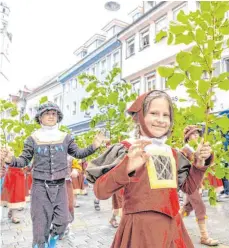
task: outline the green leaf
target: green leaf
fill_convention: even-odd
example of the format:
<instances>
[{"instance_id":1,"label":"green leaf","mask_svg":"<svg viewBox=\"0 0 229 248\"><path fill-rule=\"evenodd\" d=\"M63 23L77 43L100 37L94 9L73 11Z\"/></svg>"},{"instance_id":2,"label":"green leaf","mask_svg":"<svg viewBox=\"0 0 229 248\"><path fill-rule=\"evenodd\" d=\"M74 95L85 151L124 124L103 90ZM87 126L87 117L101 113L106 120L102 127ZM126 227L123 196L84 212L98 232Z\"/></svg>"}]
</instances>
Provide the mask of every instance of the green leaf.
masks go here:
<instances>
[{"instance_id":1,"label":"green leaf","mask_svg":"<svg viewBox=\"0 0 229 248\"><path fill-rule=\"evenodd\" d=\"M202 72L202 67L194 65L191 65L188 69L188 70L190 74L191 79L194 80L199 80L201 78L203 71Z\"/></svg>"},{"instance_id":2,"label":"green leaf","mask_svg":"<svg viewBox=\"0 0 229 248\"><path fill-rule=\"evenodd\" d=\"M214 28L212 27L208 27L208 32L207 30L208 34L208 35L213 36L214 34Z\"/></svg>"},{"instance_id":3,"label":"green leaf","mask_svg":"<svg viewBox=\"0 0 229 248\"><path fill-rule=\"evenodd\" d=\"M174 73L174 69L173 67L165 66L162 66L158 67L158 73L159 73L161 77L169 77Z\"/></svg>"},{"instance_id":4,"label":"green leaf","mask_svg":"<svg viewBox=\"0 0 229 248\"><path fill-rule=\"evenodd\" d=\"M211 5L210 1L200 1L200 8L202 12L210 12L211 10Z\"/></svg>"},{"instance_id":5,"label":"green leaf","mask_svg":"<svg viewBox=\"0 0 229 248\"><path fill-rule=\"evenodd\" d=\"M187 45L193 42L194 41L193 39L193 35L192 37L191 32L187 33L189 34L180 34L176 35L175 42L175 44L185 44Z\"/></svg>"},{"instance_id":6,"label":"green leaf","mask_svg":"<svg viewBox=\"0 0 229 248\"><path fill-rule=\"evenodd\" d=\"M199 79L198 87L198 91L200 94L204 94L207 93L210 88L211 87L209 82L201 79L200 81Z\"/></svg>"},{"instance_id":7,"label":"green leaf","mask_svg":"<svg viewBox=\"0 0 229 248\"><path fill-rule=\"evenodd\" d=\"M208 44L207 53L211 53L214 49L215 48L215 44L214 40L208 40L207 42Z\"/></svg>"},{"instance_id":8,"label":"green leaf","mask_svg":"<svg viewBox=\"0 0 229 248\"><path fill-rule=\"evenodd\" d=\"M14 124L10 124L7 128L7 132L10 132L14 126Z\"/></svg>"},{"instance_id":9,"label":"green leaf","mask_svg":"<svg viewBox=\"0 0 229 248\"><path fill-rule=\"evenodd\" d=\"M217 81L218 82L222 81L228 77L229 77L229 72L225 72L223 73L222 73L218 76Z\"/></svg>"},{"instance_id":10,"label":"green leaf","mask_svg":"<svg viewBox=\"0 0 229 248\"><path fill-rule=\"evenodd\" d=\"M180 83L183 82L183 81L185 77L183 74L179 73L175 73L167 80L166 84L173 90L175 90Z\"/></svg>"},{"instance_id":11,"label":"green leaf","mask_svg":"<svg viewBox=\"0 0 229 248\"><path fill-rule=\"evenodd\" d=\"M192 57L191 53L182 51L178 53L176 57L176 60L179 65L179 67L183 70L187 70L190 66L192 61Z\"/></svg>"},{"instance_id":12,"label":"green leaf","mask_svg":"<svg viewBox=\"0 0 229 248\"><path fill-rule=\"evenodd\" d=\"M184 25L177 23L171 23L169 27L171 29L169 29L171 33L176 34L174 35L180 34L186 31L187 29L186 25Z\"/></svg>"},{"instance_id":13,"label":"green leaf","mask_svg":"<svg viewBox=\"0 0 229 248\"><path fill-rule=\"evenodd\" d=\"M119 96L118 92L112 92L108 97L109 103L113 104L117 104L118 100L118 96Z\"/></svg>"},{"instance_id":14,"label":"green leaf","mask_svg":"<svg viewBox=\"0 0 229 248\"><path fill-rule=\"evenodd\" d=\"M11 116L14 117L18 115L19 114L17 110L15 109L13 109L10 113Z\"/></svg>"},{"instance_id":15,"label":"green leaf","mask_svg":"<svg viewBox=\"0 0 229 248\"><path fill-rule=\"evenodd\" d=\"M12 130L16 133L21 133L19 132L23 129L19 126L17 126Z\"/></svg>"},{"instance_id":16,"label":"green leaf","mask_svg":"<svg viewBox=\"0 0 229 248\"><path fill-rule=\"evenodd\" d=\"M156 36L155 41L158 42L162 40L163 38L167 36L167 32L162 30L160 31L156 34Z\"/></svg>"},{"instance_id":17,"label":"green leaf","mask_svg":"<svg viewBox=\"0 0 229 248\"><path fill-rule=\"evenodd\" d=\"M105 96L98 96L97 99L97 103L101 106L105 104L106 103L106 99Z\"/></svg>"},{"instance_id":18,"label":"green leaf","mask_svg":"<svg viewBox=\"0 0 229 248\"><path fill-rule=\"evenodd\" d=\"M196 39L197 43L201 44L204 43L205 39L206 41L206 36L204 30L200 28L197 28L196 33Z\"/></svg>"},{"instance_id":19,"label":"green leaf","mask_svg":"<svg viewBox=\"0 0 229 248\"><path fill-rule=\"evenodd\" d=\"M220 31L222 35L228 35L229 33L229 19L226 19L219 29L219 31Z\"/></svg>"},{"instance_id":20,"label":"green leaf","mask_svg":"<svg viewBox=\"0 0 229 248\"><path fill-rule=\"evenodd\" d=\"M225 90L228 91L229 89L229 79L225 79L225 80L220 82L218 85L218 86L221 90Z\"/></svg>"},{"instance_id":21,"label":"green leaf","mask_svg":"<svg viewBox=\"0 0 229 248\"><path fill-rule=\"evenodd\" d=\"M193 45L192 51L191 49L192 54L199 55L201 52L200 48L196 45L194 47Z\"/></svg>"},{"instance_id":22,"label":"green leaf","mask_svg":"<svg viewBox=\"0 0 229 248\"><path fill-rule=\"evenodd\" d=\"M214 14L216 18L224 18L225 14L226 10L227 11L225 7L227 7L223 4L219 4L219 5L215 12L214 13Z\"/></svg>"},{"instance_id":23,"label":"green leaf","mask_svg":"<svg viewBox=\"0 0 229 248\"><path fill-rule=\"evenodd\" d=\"M112 108L109 108L108 111L108 115L110 119L112 119L116 113L116 110Z\"/></svg>"},{"instance_id":24,"label":"green leaf","mask_svg":"<svg viewBox=\"0 0 229 248\"><path fill-rule=\"evenodd\" d=\"M48 98L49 97L46 96L42 97L39 101L39 103L40 105L46 102L48 102Z\"/></svg>"},{"instance_id":25,"label":"green leaf","mask_svg":"<svg viewBox=\"0 0 229 248\"><path fill-rule=\"evenodd\" d=\"M204 20L205 21L209 24L211 25L213 23L213 19L210 13L206 12L202 14L202 17Z\"/></svg>"},{"instance_id":26,"label":"green leaf","mask_svg":"<svg viewBox=\"0 0 229 248\"><path fill-rule=\"evenodd\" d=\"M229 118L226 117L228 116L223 116L223 117L216 119L215 122L223 131L223 132L227 132L228 131L229 123Z\"/></svg>"},{"instance_id":27,"label":"green leaf","mask_svg":"<svg viewBox=\"0 0 229 248\"><path fill-rule=\"evenodd\" d=\"M223 168L219 166L217 166L215 170L215 176L220 179L223 178L224 178L225 174L225 172L224 168Z\"/></svg>"},{"instance_id":28,"label":"green leaf","mask_svg":"<svg viewBox=\"0 0 229 248\"><path fill-rule=\"evenodd\" d=\"M182 9L178 14L177 16L177 20L182 23L185 24L189 23L188 22L188 17L184 12Z\"/></svg>"},{"instance_id":29,"label":"green leaf","mask_svg":"<svg viewBox=\"0 0 229 248\"><path fill-rule=\"evenodd\" d=\"M229 39L227 39L227 46L229 49Z\"/></svg>"},{"instance_id":30,"label":"green leaf","mask_svg":"<svg viewBox=\"0 0 229 248\"><path fill-rule=\"evenodd\" d=\"M173 34L169 32L169 36L167 42L168 45L172 44L174 38Z\"/></svg>"},{"instance_id":31,"label":"green leaf","mask_svg":"<svg viewBox=\"0 0 229 248\"><path fill-rule=\"evenodd\" d=\"M118 107L118 108L120 112L124 112L126 108L126 103L122 101L123 102L119 102Z\"/></svg>"}]
</instances>

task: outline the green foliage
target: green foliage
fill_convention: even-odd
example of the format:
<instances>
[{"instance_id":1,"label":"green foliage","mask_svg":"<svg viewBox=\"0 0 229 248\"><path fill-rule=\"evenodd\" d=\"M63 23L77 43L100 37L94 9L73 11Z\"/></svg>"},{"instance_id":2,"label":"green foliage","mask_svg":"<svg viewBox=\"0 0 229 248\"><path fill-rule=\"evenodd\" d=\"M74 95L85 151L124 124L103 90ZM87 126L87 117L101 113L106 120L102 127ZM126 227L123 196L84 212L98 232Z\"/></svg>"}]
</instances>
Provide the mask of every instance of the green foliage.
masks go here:
<instances>
[{"instance_id":1,"label":"green foliage","mask_svg":"<svg viewBox=\"0 0 229 248\"><path fill-rule=\"evenodd\" d=\"M36 130L40 128L40 125L38 124L26 114L22 116L21 117L19 121L19 112L16 105L8 101L0 99L0 112L2 119L1 117L0 128L0 142L2 146L9 146L13 148L15 156L19 156L23 150L24 144L25 139L29 136ZM66 127L61 125L60 130L69 133L70 130ZM48 101L48 97L44 97L38 102L41 104ZM8 136L12 137L8 140L7 138ZM7 113L7 116L3 116L6 115Z\"/></svg>"},{"instance_id":2,"label":"green foliage","mask_svg":"<svg viewBox=\"0 0 229 248\"><path fill-rule=\"evenodd\" d=\"M39 105L43 105L41 104L48 102L48 98L49 97L46 96L42 97L39 101Z\"/></svg>"},{"instance_id":3,"label":"green foliage","mask_svg":"<svg viewBox=\"0 0 229 248\"><path fill-rule=\"evenodd\" d=\"M89 96L83 99L81 103L81 110L84 111L90 108L91 104L97 107L100 112L93 116L90 122L90 127L94 130L99 124L104 126L106 130L110 133L111 142L115 143L119 141L121 137L120 132L126 132L131 129L132 123L131 118L126 115L125 112L128 103L129 103L136 99L136 94L131 92L131 84L124 81L115 82L120 74L121 70L118 68L114 68L106 77L103 83L94 76L84 74L79 77L79 82L84 86L86 91L88 92ZM86 134L82 137L93 137L93 136ZM85 140L88 141L88 138Z\"/></svg>"},{"instance_id":4,"label":"green foliage","mask_svg":"<svg viewBox=\"0 0 229 248\"><path fill-rule=\"evenodd\" d=\"M213 76L215 68L213 62L221 59L223 50L229 47L229 41L227 36L229 33L229 20L225 18L225 14L229 9L229 1L200 1L200 10L186 14L182 10L177 16L177 20L170 23L167 33L162 36L168 36L167 45L186 44L192 44L192 48L185 51L180 51L176 57L176 62L173 67L159 66L158 71L161 76L166 78L167 85L170 89L175 90L179 87L182 82L190 99L192 99L192 106L185 109L175 109L175 125L172 136L168 142L181 148L183 141L181 138L183 135L182 130L189 124L195 124L200 123L205 126L205 130L204 137L205 141L209 141L212 146L215 155L214 166L207 172L219 178L226 176L228 177L228 170L224 168L224 162L229 160L228 150L226 153L222 144L223 139L222 134L228 132L229 122L229 118L221 116L217 117L210 113L214 107L213 97L217 88L225 91L229 91L229 73L225 72L217 76ZM209 200L211 204L215 204L215 193L214 188L206 184L209 189ZM208 132L209 129L214 131ZM225 41L227 45L224 47Z\"/></svg>"}]
</instances>

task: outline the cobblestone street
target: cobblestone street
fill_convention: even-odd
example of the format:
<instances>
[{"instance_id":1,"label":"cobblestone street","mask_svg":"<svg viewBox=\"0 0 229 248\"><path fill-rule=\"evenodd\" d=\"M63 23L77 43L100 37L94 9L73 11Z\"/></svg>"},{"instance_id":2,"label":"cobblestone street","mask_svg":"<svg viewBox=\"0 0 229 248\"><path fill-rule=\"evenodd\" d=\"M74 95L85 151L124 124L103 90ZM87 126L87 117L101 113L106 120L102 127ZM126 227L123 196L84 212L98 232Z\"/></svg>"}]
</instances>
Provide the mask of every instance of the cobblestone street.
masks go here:
<instances>
[{"instance_id":1,"label":"cobblestone street","mask_svg":"<svg viewBox=\"0 0 229 248\"><path fill-rule=\"evenodd\" d=\"M109 248L113 239L116 230L112 228L109 223L109 219L111 216L111 201L109 200L101 202L101 211L97 213L94 209L93 202L94 198L90 188L88 196L78 196L80 207L75 209L75 219L70 233L68 237L58 242L58 248L68 248L72 247L79 248ZM30 216L29 203L26 209L19 213L23 216L20 224L12 224L10 220L7 217L7 208L2 208L1 229L1 248L31 248L32 236L32 230ZM222 245L217 247L224 248L229 247L229 200L225 200L225 202L218 203L217 207L210 207L205 198L207 205L207 211L209 218L208 223L208 227L211 237L219 239ZM199 244L199 234L194 214L193 212L189 217L185 218L185 223L196 248L207 247Z\"/></svg>"}]
</instances>

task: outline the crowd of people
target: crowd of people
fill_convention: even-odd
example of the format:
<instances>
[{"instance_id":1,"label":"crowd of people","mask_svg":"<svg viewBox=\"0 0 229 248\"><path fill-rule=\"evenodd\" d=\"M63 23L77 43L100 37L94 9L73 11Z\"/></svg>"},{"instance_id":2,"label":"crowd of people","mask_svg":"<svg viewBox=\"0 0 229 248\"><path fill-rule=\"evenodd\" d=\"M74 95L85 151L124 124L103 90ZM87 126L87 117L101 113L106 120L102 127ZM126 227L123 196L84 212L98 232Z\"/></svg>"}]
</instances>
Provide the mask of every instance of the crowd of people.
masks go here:
<instances>
[{"instance_id":1,"label":"crowd of people","mask_svg":"<svg viewBox=\"0 0 229 248\"><path fill-rule=\"evenodd\" d=\"M58 106L50 102L40 105L35 120L42 126L26 139L22 153L18 158L14 157L13 151L7 147L1 148L1 203L9 208L8 216L15 225L20 222L19 212L25 207L26 201L31 200L31 216L33 227L33 248L55 248L59 239L63 239L68 234L74 219L74 210L80 206L77 200L77 195L87 195L88 182L93 185L95 194L94 207L96 211L100 211L100 200L112 199L112 212L109 222L117 231L111 248L146 248L159 247L172 248L185 247L190 248L194 247L182 219L190 214L193 209L195 212L200 232L200 243L210 246L218 245L219 241L211 238L207 232L206 223L206 208L201 196L201 190L204 186L204 180L206 169L214 163L214 154L209 143L199 139L202 135L202 131L197 125L190 125L184 129L184 147L179 150L166 145L167 138L171 135L174 120L172 103L171 99L165 92L153 90L138 97L127 111L132 117L135 124L134 135L116 144L109 144L103 133L97 133L92 144L86 148L79 148L69 134L59 131L58 124L63 119L63 115ZM229 197L228 179L219 180L212 175L208 175L210 183L216 187L224 187L223 191L219 193L219 199ZM103 143L108 144L106 151L88 163L86 158L97 150ZM180 209L178 190L185 192L185 201ZM189 141L199 142L196 150L191 146ZM119 215L121 219L119 224L117 220Z\"/></svg>"}]
</instances>

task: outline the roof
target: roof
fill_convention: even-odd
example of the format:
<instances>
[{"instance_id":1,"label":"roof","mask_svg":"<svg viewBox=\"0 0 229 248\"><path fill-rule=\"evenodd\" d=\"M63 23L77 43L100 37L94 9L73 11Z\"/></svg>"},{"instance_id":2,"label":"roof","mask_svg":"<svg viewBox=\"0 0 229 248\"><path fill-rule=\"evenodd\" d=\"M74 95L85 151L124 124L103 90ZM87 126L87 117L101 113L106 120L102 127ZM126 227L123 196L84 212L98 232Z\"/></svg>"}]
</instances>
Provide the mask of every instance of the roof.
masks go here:
<instances>
[{"instance_id":1,"label":"roof","mask_svg":"<svg viewBox=\"0 0 229 248\"><path fill-rule=\"evenodd\" d=\"M140 21L153 12L166 3L168 1L162 1L156 5L151 9L141 16L127 27L125 28L121 31L120 31L118 35L122 34L123 33L133 26Z\"/></svg>"},{"instance_id":2,"label":"roof","mask_svg":"<svg viewBox=\"0 0 229 248\"><path fill-rule=\"evenodd\" d=\"M117 19L114 19L112 20L103 27L102 30L106 32L112 27L116 25L121 27L125 27L129 25L128 23L122 21Z\"/></svg>"}]
</instances>

